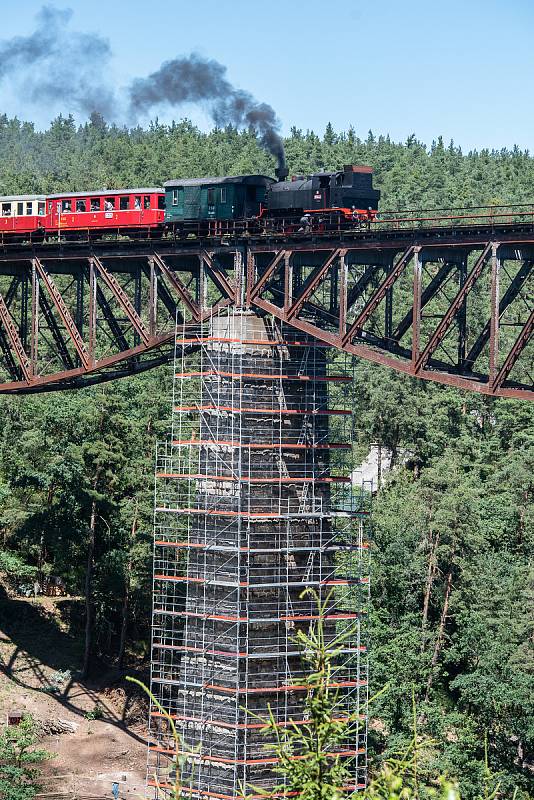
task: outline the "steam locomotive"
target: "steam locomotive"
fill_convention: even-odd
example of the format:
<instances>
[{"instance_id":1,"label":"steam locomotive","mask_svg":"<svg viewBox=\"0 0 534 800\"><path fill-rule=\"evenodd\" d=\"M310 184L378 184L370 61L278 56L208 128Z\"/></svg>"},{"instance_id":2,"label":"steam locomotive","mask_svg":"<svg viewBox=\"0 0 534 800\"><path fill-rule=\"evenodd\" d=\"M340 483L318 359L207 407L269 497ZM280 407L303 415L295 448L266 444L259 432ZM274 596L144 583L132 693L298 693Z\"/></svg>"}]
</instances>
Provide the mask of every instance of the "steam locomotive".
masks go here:
<instances>
[{"instance_id":1,"label":"steam locomotive","mask_svg":"<svg viewBox=\"0 0 534 800\"><path fill-rule=\"evenodd\" d=\"M252 175L170 180L161 188L146 188L38 195L0 197L0 235L4 241L25 240L97 238L108 233L118 233L125 236L159 238L163 236L216 235L280 231L286 233L332 227L357 227L364 223L370 224L376 216L380 192L372 187L372 167L350 165L339 171L316 173L310 176L296 176L289 181L287 168L276 169L277 179L261 175Z\"/></svg>"}]
</instances>

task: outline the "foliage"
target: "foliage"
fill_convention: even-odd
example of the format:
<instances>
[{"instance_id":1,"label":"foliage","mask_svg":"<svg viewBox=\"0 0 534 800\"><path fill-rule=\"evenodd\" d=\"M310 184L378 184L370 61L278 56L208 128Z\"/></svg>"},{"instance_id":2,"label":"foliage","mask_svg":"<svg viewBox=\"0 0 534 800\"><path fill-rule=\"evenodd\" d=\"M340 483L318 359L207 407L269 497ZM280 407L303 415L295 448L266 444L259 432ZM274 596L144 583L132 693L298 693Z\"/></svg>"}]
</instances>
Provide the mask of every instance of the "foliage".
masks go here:
<instances>
[{"instance_id":1,"label":"foliage","mask_svg":"<svg viewBox=\"0 0 534 800\"><path fill-rule=\"evenodd\" d=\"M300 629L293 639L300 649L301 658L307 669L305 680L307 690L303 705L304 724L279 727L270 707L267 719L248 710L248 714L264 723L261 731L268 739L263 747L277 758L276 773L283 777L283 781L272 789L251 786L251 797L294 794L306 800L342 800L353 795L355 760L334 754L340 752L347 741L358 741L358 719L350 714L339 719L339 690L332 690L332 674L341 653L353 635L350 629L334 633L334 638L325 636L325 615L331 595L322 602L316 592L308 590L303 594L311 594L317 602L317 621L306 631ZM419 733L415 690L412 686L412 737L401 753L392 755L385 760L361 795L362 800L461 800L457 783L436 769L431 756L436 742ZM500 785L491 773L488 761L488 740L484 736L484 770L481 793L473 800L495 800L501 796ZM367 703L364 713L372 711L373 705L380 696L387 696L389 689L387 685ZM516 787L512 798L518 798L520 792Z\"/></svg>"},{"instance_id":2,"label":"foliage","mask_svg":"<svg viewBox=\"0 0 534 800\"><path fill-rule=\"evenodd\" d=\"M20 724L4 728L0 733L0 797L4 800L32 800L40 789L38 766L54 755L45 750L35 748L38 738L36 724L30 716L25 716Z\"/></svg>"},{"instance_id":3,"label":"foliage","mask_svg":"<svg viewBox=\"0 0 534 800\"><path fill-rule=\"evenodd\" d=\"M4 551L0 551L0 572L4 574L8 582L12 585L30 581L34 579L37 573L36 567L27 564L16 552Z\"/></svg>"},{"instance_id":4,"label":"foliage","mask_svg":"<svg viewBox=\"0 0 534 800\"><path fill-rule=\"evenodd\" d=\"M92 710L87 711L84 716L87 720L93 721L91 720L98 720L102 719L104 715L104 711L100 705L95 705Z\"/></svg>"}]
</instances>

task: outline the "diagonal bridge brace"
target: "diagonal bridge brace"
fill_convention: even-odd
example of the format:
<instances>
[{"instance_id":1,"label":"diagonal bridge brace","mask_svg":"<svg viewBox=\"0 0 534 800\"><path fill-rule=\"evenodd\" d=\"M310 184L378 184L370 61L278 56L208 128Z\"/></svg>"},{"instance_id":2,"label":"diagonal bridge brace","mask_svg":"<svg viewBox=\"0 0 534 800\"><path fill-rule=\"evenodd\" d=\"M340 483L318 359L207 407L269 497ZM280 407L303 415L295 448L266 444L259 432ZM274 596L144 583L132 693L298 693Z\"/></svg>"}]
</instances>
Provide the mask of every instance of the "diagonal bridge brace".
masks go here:
<instances>
[{"instance_id":1,"label":"diagonal bridge brace","mask_svg":"<svg viewBox=\"0 0 534 800\"><path fill-rule=\"evenodd\" d=\"M194 299L185 285L167 265L163 259L158 253L154 252L152 258L162 273L168 280L177 293L184 304L190 311L194 320L199 321L201 314L199 306Z\"/></svg>"},{"instance_id":2,"label":"diagonal bridge brace","mask_svg":"<svg viewBox=\"0 0 534 800\"><path fill-rule=\"evenodd\" d=\"M237 287L235 283L228 278L222 269L217 265L215 263L211 255L203 249L200 254L201 263L203 262L207 272L213 280L223 295L233 302L237 302Z\"/></svg>"},{"instance_id":3,"label":"diagonal bridge brace","mask_svg":"<svg viewBox=\"0 0 534 800\"><path fill-rule=\"evenodd\" d=\"M349 328L342 340L343 347L350 343L356 334L362 327L386 295L387 291L396 281L412 257L420 248L411 245L401 256L388 274L384 279L375 293L370 299L363 310Z\"/></svg>"},{"instance_id":4,"label":"diagonal bridge brace","mask_svg":"<svg viewBox=\"0 0 534 800\"><path fill-rule=\"evenodd\" d=\"M59 290L39 259L33 258L32 262L48 292L64 324L70 338L79 356L84 368L88 368L91 361L88 351L69 310L66 305Z\"/></svg>"},{"instance_id":5,"label":"diagonal bridge brace","mask_svg":"<svg viewBox=\"0 0 534 800\"><path fill-rule=\"evenodd\" d=\"M66 369L74 369L75 365L62 334L60 327L53 312L52 306L43 292L39 292L38 302L44 318L47 325L57 346L59 355L63 364ZM37 345L36 336L34 343L35 352Z\"/></svg>"},{"instance_id":6,"label":"diagonal bridge brace","mask_svg":"<svg viewBox=\"0 0 534 800\"><path fill-rule=\"evenodd\" d=\"M250 288L250 303L256 298L267 282L275 272L282 259L284 259L286 255L286 250L282 249L276 254L267 267L265 271L255 285Z\"/></svg>"},{"instance_id":7,"label":"diagonal bridge brace","mask_svg":"<svg viewBox=\"0 0 534 800\"><path fill-rule=\"evenodd\" d=\"M17 357L24 378L28 383L31 382L33 376L31 364L18 333L17 328L10 313L3 296L0 293L0 319L8 336L11 346Z\"/></svg>"},{"instance_id":8,"label":"diagonal bridge brace","mask_svg":"<svg viewBox=\"0 0 534 800\"><path fill-rule=\"evenodd\" d=\"M427 287L422 291L420 304L421 310L429 303L448 278L457 265L453 262L445 262L441 267L438 272L431 280ZM399 341L410 328L413 323L413 309L411 309L398 324L392 335L393 340Z\"/></svg>"},{"instance_id":9,"label":"diagonal bridge brace","mask_svg":"<svg viewBox=\"0 0 534 800\"><path fill-rule=\"evenodd\" d=\"M490 252L496 248L496 244L488 241L463 285L450 305L446 313L436 329L430 338L426 346L415 363L414 368L414 373L416 374L425 367L434 352L444 338L455 317L467 296L476 283L482 272Z\"/></svg>"},{"instance_id":10,"label":"diagonal bridge brace","mask_svg":"<svg viewBox=\"0 0 534 800\"><path fill-rule=\"evenodd\" d=\"M347 250L338 248L329 255L323 264L315 268L305 281L298 296L289 307L287 311L288 322L297 315L307 300L313 293L335 260L339 257L343 258L346 254Z\"/></svg>"},{"instance_id":11,"label":"diagonal bridge brace","mask_svg":"<svg viewBox=\"0 0 534 800\"><path fill-rule=\"evenodd\" d=\"M530 314L527 320L504 362L501 368L492 384L492 390L495 391L501 387L524 349L528 343L534 330L534 308Z\"/></svg>"},{"instance_id":12,"label":"diagonal bridge brace","mask_svg":"<svg viewBox=\"0 0 534 800\"><path fill-rule=\"evenodd\" d=\"M516 275L503 295L499 303L498 313L499 319L507 308L520 293L522 288L530 274L534 263L532 259L526 259L521 266ZM465 358L465 364L471 368L481 353L484 347L490 338L491 328L491 319L488 319L479 335Z\"/></svg>"},{"instance_id":13,"label":"diagonal bridge brace","mask_svg":"<svg viewBox=\"0 0 534 800\"><path fill-rule=\"evenodd\" d=\"M14 381L19 379L20 372L14 359L9 340L4 331L4 328L0 327L0 345L5 361L8 373ZM8 310L14 298L18 287L23 280L19 275L15 275L12 280L5 297L5 304Z\"/></svg>"},{"instance_id":14,"label":"diagonal bridge brace","mask_svg":"<svg viewBox=\"0 0 534 800\"><path fill-rule=\"evenodd\" d=\"M149 343L151 339L150 333L138 314L126 293L115 278L103 265L98 257L92 256L91 261L106 284L123 310L145 345Z\"/></svg>"}]
</instances>

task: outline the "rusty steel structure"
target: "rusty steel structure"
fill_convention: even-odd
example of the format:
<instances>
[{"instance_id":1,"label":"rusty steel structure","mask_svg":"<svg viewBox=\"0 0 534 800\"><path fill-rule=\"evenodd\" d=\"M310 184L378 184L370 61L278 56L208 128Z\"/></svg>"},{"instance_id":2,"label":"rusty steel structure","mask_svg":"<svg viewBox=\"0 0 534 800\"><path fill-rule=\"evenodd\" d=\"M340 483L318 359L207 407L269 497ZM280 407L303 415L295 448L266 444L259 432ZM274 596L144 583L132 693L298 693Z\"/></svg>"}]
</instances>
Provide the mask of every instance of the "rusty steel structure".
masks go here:
<instances>
[{"instance_id":1,"label":"rusty steel structure","mask_svg":"<svg viewBox=\"0 0 534 800\"><path fill-rule=\"evenodd\" d=\"M465 215L418 219L402 217L368 230L248 237L142 241L116 238L95 242L49 242L38 245L3 245L0 249L0 393L24 393L76 387L135 373L171 359L175 322L197 324L220 307L240 305L273 317L336 348L412 376L496 396L534 399L532 369L534 222L514 217L492 218L478 214L467 220Z\"/></svg>"}]
</instances>

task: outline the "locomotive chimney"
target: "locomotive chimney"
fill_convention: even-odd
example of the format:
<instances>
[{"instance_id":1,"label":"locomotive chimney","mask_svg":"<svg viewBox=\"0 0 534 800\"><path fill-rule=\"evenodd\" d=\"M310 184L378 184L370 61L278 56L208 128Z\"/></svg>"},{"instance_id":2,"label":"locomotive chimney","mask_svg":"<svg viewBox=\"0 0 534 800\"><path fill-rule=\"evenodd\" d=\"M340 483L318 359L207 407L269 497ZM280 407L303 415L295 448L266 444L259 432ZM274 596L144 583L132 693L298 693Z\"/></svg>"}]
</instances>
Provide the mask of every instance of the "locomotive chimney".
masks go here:
<instances>
[{"instance_id":1,"label":"locomotive chimney","mask_svg":"<svg viewBox=\"0 0 534 800\"><path fill-rule=\"evenodd\" d=\"M279 165L275 170L275 174L279 182L280 181L284 181L287 179L289 172L288 168L284 165Z\"/></svg>"}]
</instances>

